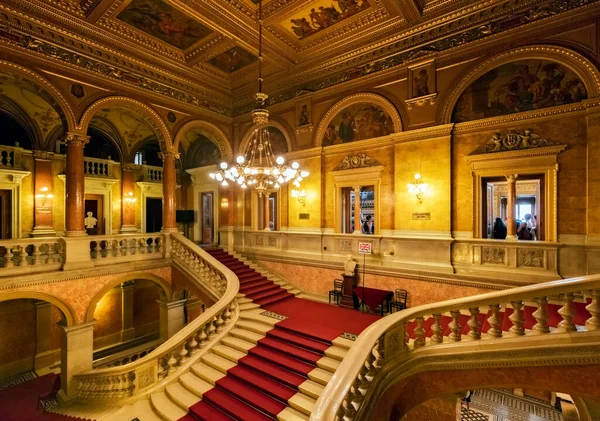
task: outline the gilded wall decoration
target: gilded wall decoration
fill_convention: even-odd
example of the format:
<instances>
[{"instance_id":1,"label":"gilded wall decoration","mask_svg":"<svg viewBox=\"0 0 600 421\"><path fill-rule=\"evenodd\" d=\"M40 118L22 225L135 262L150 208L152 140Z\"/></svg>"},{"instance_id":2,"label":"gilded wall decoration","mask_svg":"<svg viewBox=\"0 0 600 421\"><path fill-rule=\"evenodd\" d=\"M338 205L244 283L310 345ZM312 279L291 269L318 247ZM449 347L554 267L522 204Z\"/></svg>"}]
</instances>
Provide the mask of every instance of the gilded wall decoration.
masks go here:
<instances>
[{"instance_id":1,"label":"gilded wall decoration","mask_svg":"<svg viewBox=\"0 0 600 421\"><path fill-rule=\"evenodd\" d=\"M312 123L312 117L311 100L306 100L296 103L296 126L303 126L308 125Z\"/></svg>"},{"instance_id":2,"label":"gilded wall decoration","mask_svg":"<svg viewBox=\"0 0 600 421\"><path fill-rule=\"evenodd\" d=\"M257 57L247 51L239 46L236 46L214 57L207 62L216 67L220 70L227 73L231 73L256 61L257 61Z\"/></svg>"},{"instance_id":3,"label":"gilded wall decoration","mask_svg":"<svg viewBox=\"0 0 600 421\"><path fill-rule=\"evenodd\" d=\"M409 98L414 98L421 97L433 94L436 92L435 81L436 74L435 72L434 61L431 60L422 64L418 64L409 68Z\"/></svg>"},{"instance_id":4,"label":"gilded wall decoration","mask_svg":"<svg viewBox=\"0 0 600 421\"><path fill-rule=\"evenodd\" d=\"M329 123L325 131L321 144L323 146L345 143L378 137L388 135L394 132L394 125L391 117L383 108L377 105L369 103L357 103L349 106L340 111Z\"/></svg>"},{"instance_id":5,"label":"gilded wall decoration","mask_svg":"<svg viewBox=\"0 0 600 421\"><path fill-rule=\"evenodd\" d=\"M577 74L571 69L555 61L529 59L503 64L480 77L467 88L460 97L455 106L452 117L452 122L462 122L532 110L582 101L588 97L586 87Z\"/></svg>"},{"instance_id":6,"label":"gilded wall decoration","mask_svg":"<svg viewBox=\"0 0 600 421\"><path fill-rule=\"evenodd\" d=\"M155 383L155 370L153 366L149 366L139 371L138 376L138 389L141 390Z\"/></svg>"},{"instance_id":7,"label":"gilded wall decoration","mask_svg":"<svg viewBox=\"0 0 600 421\"><path fill-rule=\"evenodd\" d=\"M505 135L499 133L495 133L492 138L484 145L474 151L469 155L483 154L488 153L537 148L549 146L555 146L556 144L542 137L529 129L525 129L523 133L519 133L513 130L509 130Z\"/></svg>"},{"instance_id":8,"label":"gilded wall decoration","mask_svg":"<svg viewBox=\"0 0 600 421\"><path fill-rule=\"evenodd\" d=\"M482 247L481 251L482 255L481 262L483 263L496 264L501 264L501 265L505 264L506 258L506 252L504 248L490 247Z\"/></svg>"},{"instance_id":9,"label":"gilded wall decoration","mask_svg":"<svg viewBox=\"0 0 600 421\"><path fill-rule=\"evenodd\" d=\"M299 39L303 39L320 31L330 27L363 11L370 7L368 0L318 0L311 3L310 6L303 9L281 23L284 28L292 33Z\"/></svg>"},{"instance_id":10,"label":"gilded wall decoration","mask_svg":"<svg viewBox=\"0 0 600 421\"><path fill-rule=\"evenodd\" d=\"M268 130L270 140L273 153L276 156L282 155L288 152L288 145L285 136L280 129L274 126L268 126L267 130Z\"/></svg>"},{"instance_id":11,"label":"gilded wall decoration","mask_svg":"<svg viewBox=\"0 0 600 421\"><path fill-rule=\"evenodd\" d=\"M544 250L526 249L517 249L518 267L523 267L544 268Z\"/></svg>"},{"instance_id":12,"label":"gilded wall decoration","mask_svg":"<svg viewBox=\"0 0 600 421\"><path fill-rule=\"evenodd\" d=\"M346 157L335 167L333 171L345 170L350 169L369 167L382 165L378 161L368 156L367 153L361 153L354 155L350 155Z\"/></svg>"},{"instance_id":13,"label":"gilded wall decoration","mask_svg":"<svg viewBox=\"0 0 600 421\"><path fill-rule=\"evenodd\" d=\"M165 2L160 0L134 0L125 7L116 18L140 30L173 46L184 50L211 33L210 29L198 22L188 17L181 12Z\"/></svg>"}]
</instances>

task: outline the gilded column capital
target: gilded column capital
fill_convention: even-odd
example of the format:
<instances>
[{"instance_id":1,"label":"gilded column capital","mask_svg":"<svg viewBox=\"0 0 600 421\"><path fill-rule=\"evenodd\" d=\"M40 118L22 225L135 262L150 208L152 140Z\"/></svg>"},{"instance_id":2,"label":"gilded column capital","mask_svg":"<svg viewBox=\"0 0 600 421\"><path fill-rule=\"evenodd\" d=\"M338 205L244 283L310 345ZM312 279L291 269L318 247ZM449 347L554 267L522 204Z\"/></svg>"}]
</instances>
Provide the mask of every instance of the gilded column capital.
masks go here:
<instances>
[{"instance_id":1,"label":"gilded column capital","mask_svg":"<svg viewBox=\"0 0 600 421\"><path fill-rule=\"evenodd\" d=\"M139 165L132 163L122 163L121 166L123 170L131 170L131 171L136 169L139 168Z\"/></svg>"},{"instance_id":2,"label":"gilded column capital","mask_svg":"<svg viewBox=\"0 0 600 421\"><path fill-rule=\"evenodd\" d=\"M165 161L166 159L170 159L174 160L179 159L180 155L181 154L170 151L166 151L168 152L160 152L158 155L161 160Z\"/></svg>"},{"instance_id":3,"label":"gilded column capital","mask_svg":"<svg viewBox=\"0 0 600 421\"><path fill-rule=\"evenodd\" d=\"M516 182L517 177L518 179L518 174L508 174L510 175L505 175L505 177L508 183L512 183Z\"/></svg>"},{"instance_id":4,"label":"gilded column capital","mask_svg":"<svg viewBox=\"0 0 600 421\"><path fill-rule=\"evenodd\" d=\"M86 135L79 134L73 133L66 133L65 138L65 143L68 145L80 146L82 147L86 145L89 141L90 137Z\"/></svg>"},{"instance_id":5,"label":"gilded column capital","mask_svg":"<svg viewBox=\"0 0 600 421\"><path fill-rule=\"evenodd\" d=\"M49 151L39 150L33 150L32 152L35 159L38 160L51 160L54 155L54 153Z\"/></svg>"}]
</instances>

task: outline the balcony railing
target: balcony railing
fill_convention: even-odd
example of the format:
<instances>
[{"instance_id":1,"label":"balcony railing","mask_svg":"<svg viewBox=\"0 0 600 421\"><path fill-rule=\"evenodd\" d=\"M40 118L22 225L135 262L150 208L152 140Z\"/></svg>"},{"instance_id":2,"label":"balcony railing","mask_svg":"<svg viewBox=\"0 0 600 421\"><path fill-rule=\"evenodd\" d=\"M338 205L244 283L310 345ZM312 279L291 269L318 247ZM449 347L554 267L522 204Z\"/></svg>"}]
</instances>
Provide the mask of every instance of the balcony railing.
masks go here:
<instances>
[{"instance_id":1,"label":"balcony railing","mask_svg":"<svg viewBox=\"0 0 600 421\"><path fill-rule=\"evenodd\" d=\"M584 343L590 332L600 330L600 275L556 281L447 301L430 305L425 305L395 313L370 326L359 337L348 353L316 403L310 420L326 421L366 419L369 412L377 402L376 389L385 383L389 387L392 374L399 376L398 371L408 366L413 356L433 355L436 349L442 354L449 355L454 347L469 346L464 352L483 351L484 347L502 347L503 341L513 349L531 346L541 346ZM502 308L509 312L510 327L503 326L506 322L501 315ZM481 333L483 319L490 326L486 333ZM526 329L526 319L534 318L535 324ZM557 300L561 305L550 307L549 299ZM524 311L530 302L536 311ZM449 323L444 328L442 320L445 315ZM556 322L554 328L548 324L551 318Z\"/></svg>"},{"instance_id":2,"label":"balcony railing","mask_svg":"<svg viewBox=\"0 0 600 421\"><path fill-rule=\"evenodd\" d=\"M162 182L163 178L163 169L162 167L146 165L142 165L142 174L143 178L142 181L149 182Z\"/></svg>"},{"instance_id":3,"label":"balcony railing","mask_svg":"<svg viewBox=\"0 0 600 421\"><path fill-rule=\"evenodd\" d=\"M0 242L0 274L6 275L22 273L21 274L61 269L65 258L65 244L63 239L59 238L41 238L37 239L29 238L3 241Z\"/></svg>"},{"instance_id":4,"label":"balcony railing","mask_svg":"<svg viewBox=\"0 0 600 421\"><path fill-rule=\"evenodd\" d=\"M107 160L94 158L84 157L84 174L87 176L98 177L102 177L113 178L113 168L115 161L111 160Z\"/></svg>"},{"instance_id":5,"label":"balcony railing","mask_svg":"<svg viewBox=\"0 0 600 421\"><path fill-rule=\"evenodd\" d=\"M21 148L17 147L4 146L0 146L0 169L12 169L21 167Z\"/></svg>"}]
</instances>

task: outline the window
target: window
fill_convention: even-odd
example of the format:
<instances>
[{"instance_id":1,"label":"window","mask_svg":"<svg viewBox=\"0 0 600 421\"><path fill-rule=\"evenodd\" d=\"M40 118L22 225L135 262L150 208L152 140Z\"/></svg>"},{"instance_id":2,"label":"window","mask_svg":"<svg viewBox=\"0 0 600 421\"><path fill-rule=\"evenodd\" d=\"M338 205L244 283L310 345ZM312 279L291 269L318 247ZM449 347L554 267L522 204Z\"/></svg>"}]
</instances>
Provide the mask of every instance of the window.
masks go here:
<instances>
[{"instance_id":1,"label":"window","mask_svg":"<svg viewBox=\"0 0 600 421\"><path fill-rule=\"evenodd\" d=\"M142 165L143 163L143 155L141 151L137 151L134 158L134 163L137 165Z\"/></svg>"}]
</instances>

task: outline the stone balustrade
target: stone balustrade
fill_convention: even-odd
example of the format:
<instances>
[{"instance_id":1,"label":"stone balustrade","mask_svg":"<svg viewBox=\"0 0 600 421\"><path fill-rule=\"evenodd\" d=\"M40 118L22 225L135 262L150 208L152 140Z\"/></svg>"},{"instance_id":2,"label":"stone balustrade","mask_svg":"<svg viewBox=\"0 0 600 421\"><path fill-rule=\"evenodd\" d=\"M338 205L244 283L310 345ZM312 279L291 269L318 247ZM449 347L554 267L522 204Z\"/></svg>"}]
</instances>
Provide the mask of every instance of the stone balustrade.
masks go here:
<instances>
[{"instance_id":1,"label":"stone balustrade","mask_svg":"<svg viewBox=\"0 0 600 421\"><path fill-rule=\"evenodd\" d=\"M91 370L75 375L79 400L121 400L150 393L154 390L164 386L186 369L235 325L239 312L236 296L239 290L239 280L231 271L199 247L179 234L172 234L170 238L171 244L171 259L184 268L191 281L201 288L210 285L211 290L220 291L218 301L205 312L153 351L141 359L122 366Z\"/></svg>"},{"instance_id":2,"label":"stone balustrade","mask_svg":"<svg viewBox=\"0 0 600 421\"><path fill-rule=\"evenodd\" d=\"M21 168L21 148L17 147L5 146L0 146L0 168L5 169Z\"/></svg>"},{"instance_id":3,"label":"stone balustrade","mask_svg":"<svg viewBox=\"0 0 600 421\"><path fill-rule=\"evenodd\" d=\"M161 234L122 234L116 235L92 236L88 237L90 250L90 257L95 265L109 264L113 264L117 261L126 261L145 260L163 256L165 251L164 248L165 236Z\"/></svg>"},{"instance_id":4,"label":"stone balustrade","mask_svg":"<svg viewBox=\"0 0 600 421\"><path fill-rule=\"evenodd\" d=\"M578 343L574 336L584 339L591 331L600 331L600 274L585 277L555 281L421 306L395 313L370 326L358 338L318 400L312 413L311 420L328 421L346 421L365 419L375 402L369 393L385 381L389 385L390 373L395 368L400 367L418 352L425 350L434 357L436 346L442 356L450 354L453 346L469 346L463 352L483 351L487 347L501 347L504 340L509 349L519 349L530 346L541 346ZM554 305L553 316L556 322L557 313L560 320L554 328L549 326L549 301ZM511 309L509 329L500 312ZM526 318L533 318L535 323L527 329ZM482 321L490 325L486 333L482 333ZM536 308L526 315L524 311L525 306ZM447 327L442 324L442 317L447 317ZM426 329L424 324L427 319L431 326Z\"/></svg>"},{"instance_id":5,"label":"stone balustrade","mask_svg":"<svg viewBox=\"0 0 600 421\"><path fill-rule=\"evenodd\" d=\"M94 158L84 157L84 172L85 176L98 177L102 177L113 178L113 167L116 161L110 160L98 159Z\"/></svg>"},{"instance_id":6,"label":"stone balustrade","mask_svg":"<svg viewBox=\"0 0 600 421\"><path fill-rule=\"evenodd\" d=\"M39 272L60 269L65 258L65 243L63 239L59 238L27 238L23 239L0 241L0 272L4 275Z\"/></svg>"},{"instance_id":7,"label":"stone balustrade","mask_svg":"<svg viewBox=\"0 0 600 421\"><path fill-rule=\"evenodd\" d=\"M149 182L162 182L163 178L163 168L158 166L152 166L144 164L142 167L142 174L143 178L142 181Z\"/></svg>"},{"instance_id":8,"label":"stone balustrade","mask_svg":"<svg viewBox=\"0 0 600 421\"><path fill-rule=\"evenodd\" d=\"M164 341L158 339L120 352L114 353L103 358L95 359L93 365L94 369L109 367L116 367L125 365L143 358L156 348Z\"/></svg>"}]
</instances>

